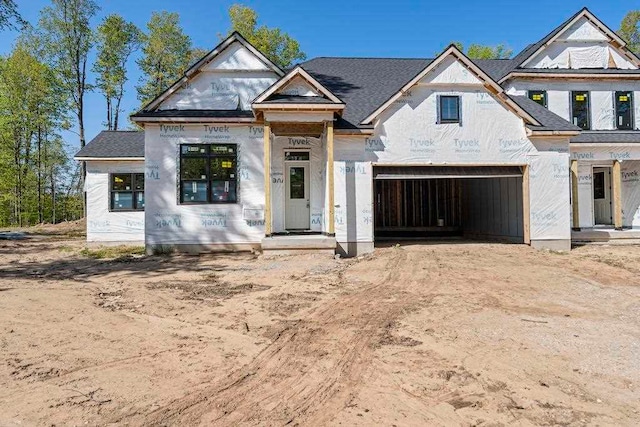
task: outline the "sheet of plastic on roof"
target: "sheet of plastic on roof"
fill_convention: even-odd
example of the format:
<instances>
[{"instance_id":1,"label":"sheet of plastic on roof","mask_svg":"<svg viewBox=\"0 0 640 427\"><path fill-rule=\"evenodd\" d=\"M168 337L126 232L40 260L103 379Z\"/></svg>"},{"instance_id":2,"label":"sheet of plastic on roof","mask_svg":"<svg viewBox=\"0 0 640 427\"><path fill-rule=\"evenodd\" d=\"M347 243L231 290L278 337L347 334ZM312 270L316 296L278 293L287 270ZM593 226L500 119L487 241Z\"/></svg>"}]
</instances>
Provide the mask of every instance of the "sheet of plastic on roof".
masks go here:
<instances>
[{"instance_id":1,"label":"sheet of plastic on roof","mask_svg":"<svg viewBox=\"0 0 640 427\"><path fill-rule=\"evenodd\" d=\"M326 172L326 148L323 139L311 137L296 137L274 136L272 140L271 172L272 182L271 192L272 202L272 226L274 232L286 232L285 221L285 193L286 188L285 151L302 151L310 153L309 171L310 199L310 230L319 232L324 231L325 194Z\"/></svg>"},{"instance_id":2,"label":"sheet of plastic on roof","mask_svg":"<svg viewBox=\"0 0 640 427\"><path fill-rule=\"evenodd\" d=\"M635 69L636 67L629 61L621 57L615 50L605 42L599 42L587 43L576 41L568 42L555 42L548 46L529 63L526 66L526 68L550 69L581 69L598 68L603 69L610 68L614 68L609 66L610 55L616 64L616 68L625 69Z\"/></svg>"},{"instance_id":3,"label":"sheet of plastic on roof","mask_svg":"<svg viewBox=\"0 0 640 427\"><path fill-rule=\"evenodd\" d=\"M173 94L160 104L159 110L176 109L183 110L187 109L240 110L251 110L251 101L278 80L278 75L267 68L265 64L241 44L236 42L223 51L218 57L204 67L204 71L198 73ZM247 70L245 72L236 70Z\"/></svg>"},{"instance_id":4,"label":"sheet of plastic on roof","mask_svg":"<svg viewBox=\"0 0 640 427\"><path fill-rule=\"evenodd\" d=\"M563 240L570 239L570 230L571 224L569 196L570 189L569 178L569 155L565 153L553 153L547 152L530 155L529 177L530 181L530 235L532 240Z\"/></svg>"},{"instance_id":5,"label":"sheet of plastic on roof","mask_svg":"<svg viewBox=\"0 0 640 427\"><path fill-rule=\"evenodd\" d=\"M87 161L87 175L85 181L85 188L87 200L87 242L143 242L145 231L145 213L141 211L135 212L113 212L109 211L110 195L109 175L113 173L144 173L144 161L120 161L116 162L98 161Z\"/></svg>"},{"instance_id":6,"label":"sheet of plastic on roof","mask_svg":"<svg viewBox=\"0 0 640 427\"><path fill-rule=\"evenodd\" d=\"M259 243L264 236L264 186L263 155L263 126L205 125L164 125L147 125L145 129L146 185L146 242L151 245L182 244ZM238 202L226 204L207 204L197 205L179 204L179 144L237 144L238 166Z\"/></svg>"}]
</instances>

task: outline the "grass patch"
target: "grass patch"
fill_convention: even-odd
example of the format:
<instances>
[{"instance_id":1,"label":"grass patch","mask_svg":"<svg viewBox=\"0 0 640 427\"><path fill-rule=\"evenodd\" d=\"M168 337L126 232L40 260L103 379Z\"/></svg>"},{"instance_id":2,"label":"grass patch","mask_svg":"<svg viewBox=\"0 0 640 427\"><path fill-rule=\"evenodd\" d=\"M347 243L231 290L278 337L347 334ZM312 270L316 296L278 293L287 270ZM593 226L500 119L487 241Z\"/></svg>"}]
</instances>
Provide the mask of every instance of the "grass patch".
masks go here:
<instances>
[{"instance_id":1,"label":"grass patch","mask_svg":"<svg viewBox=\"0 0 640 427\"><path fill-rule=\"evenodd\" d=\"M82 249L80 253L84 256L95 259L111 259L136 255L140 256L145 254L145 248L141 246L109 246L105 247L101 247L93 249L87 248Z\"/></svg>"}]
</instances>

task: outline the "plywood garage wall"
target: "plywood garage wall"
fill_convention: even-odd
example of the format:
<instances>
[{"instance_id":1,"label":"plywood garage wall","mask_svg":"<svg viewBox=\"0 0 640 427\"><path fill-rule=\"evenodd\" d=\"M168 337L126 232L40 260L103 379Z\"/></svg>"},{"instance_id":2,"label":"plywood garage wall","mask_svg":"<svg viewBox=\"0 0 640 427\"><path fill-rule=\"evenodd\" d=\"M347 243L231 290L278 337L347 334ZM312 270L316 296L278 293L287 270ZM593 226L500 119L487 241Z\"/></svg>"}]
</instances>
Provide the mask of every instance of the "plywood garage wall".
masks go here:
<instances>
[{"instance_id":1,"label":"plywood garage wall","mask_svg":"<svg viewBox=\"0 0 640 427\"><path fill-rule=\"evenodd\" d=\"M463 231L466 236L473 237L502 238L516 242L522 242L524 238L523 225L522 178L485 178L481 179L469 179L463 180Z\"/></svg>"}]
</instances>

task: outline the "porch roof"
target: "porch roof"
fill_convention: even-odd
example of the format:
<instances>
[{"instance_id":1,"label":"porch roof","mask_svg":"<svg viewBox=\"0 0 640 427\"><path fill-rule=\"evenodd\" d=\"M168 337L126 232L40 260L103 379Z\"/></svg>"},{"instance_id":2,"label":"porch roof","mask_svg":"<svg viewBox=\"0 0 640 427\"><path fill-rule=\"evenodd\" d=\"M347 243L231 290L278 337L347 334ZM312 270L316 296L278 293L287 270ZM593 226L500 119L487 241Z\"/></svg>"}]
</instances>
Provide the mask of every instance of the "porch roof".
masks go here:
<instances>
[{"instance_id":1,"label":"porch roof","mask_svg":"<svg viewBox=\"0 0 640 427\"><path fill-rule=\"evenodd\" d=\"M578 136L571 138L571 143L581 144L579 143L591 144L595 143L602 144L630 144L628 143L636 144L640 144L640 131L616 131L611 130L607 131L582 131Z\"/></svg>"},{"instance_id":2,"label":"porch roof","mask_svg":"<svg viewBox=\"0 0 640 427\"><path fill-rule=\"evenodd\" d=\"M102 131L80 150L75 156L76 159L97 158L103 159L116 158L137 158L144 159L145 149L145 139L143 131Z\"/></svg>"}]
</instances>

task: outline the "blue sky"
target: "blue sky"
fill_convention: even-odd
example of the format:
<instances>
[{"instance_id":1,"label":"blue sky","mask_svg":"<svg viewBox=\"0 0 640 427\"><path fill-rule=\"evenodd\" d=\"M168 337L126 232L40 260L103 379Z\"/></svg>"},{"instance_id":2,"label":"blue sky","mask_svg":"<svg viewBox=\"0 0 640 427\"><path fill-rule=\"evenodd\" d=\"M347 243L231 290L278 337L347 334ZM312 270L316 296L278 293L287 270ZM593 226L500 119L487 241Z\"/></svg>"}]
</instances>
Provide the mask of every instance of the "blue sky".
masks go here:
<instances>
[{"instance_id":1,"label":"blue sky","mask_svg":"<svg viewBox=\"0 0 640 427\"><path fill-rule=\"evenodd\" d=\"M454 40L469 43L491 44L506 43L516 53L528 44L538 40L585 5L615 31L628 10L640 8L640 0L610 0L588 1L583 0L489 1L460 0L447 2L426 0L364 1L334 0L311 1L299 0L243 1L241 2L257 10L262 24L283 29L298 40L308 57L327 56L432 57ZM212 48L219 42L219 35L229 29L228 6L239 1L202 0L97 0L102 9L94 24L110 13L119 13L143 29L152 12L163 10L178 12L184 29L197 47ZM87 97L85 114L87 142L103 129L105 102L98 93L89 93ZM129 79L123 105L126 115L138 107L135 88L140 76L136 63L131 60ZM17 0L20 11L25 19L35 24L42 8L49 4L49 0ZM0 54L9 54L17 34L6 31L0 34ZM79 147L77 135L65 132L64 136L72 153Z\"/></svg>"}]
</instances>

